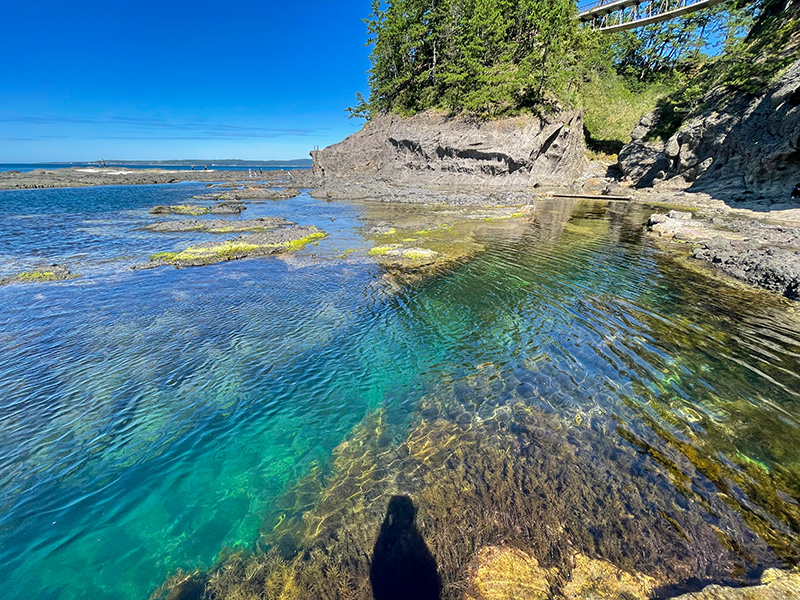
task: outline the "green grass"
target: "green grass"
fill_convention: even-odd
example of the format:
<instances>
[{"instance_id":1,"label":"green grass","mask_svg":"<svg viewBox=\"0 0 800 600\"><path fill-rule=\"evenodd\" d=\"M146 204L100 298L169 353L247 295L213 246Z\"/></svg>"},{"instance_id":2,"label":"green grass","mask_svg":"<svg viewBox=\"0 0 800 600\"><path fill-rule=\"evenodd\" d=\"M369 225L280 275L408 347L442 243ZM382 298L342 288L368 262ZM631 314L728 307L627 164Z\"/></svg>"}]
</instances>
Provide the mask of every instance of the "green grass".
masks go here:
<instances>
[{"instance_id":1,"label":"green grass","mask_svg":"<svg viewBox=\"0 0 800 600\"><path fill-rule=\"evenodd\" d=\"M591 81L585 83L576 94L573 101L577 107L584 109L584 125L587 135L587 145L591 151L609 154L616 154L623 145L631 141L631 133L643 116L657 107L658 102L674 91L676 85L661 82L632 86L622 77L613 73L607 73L602 76L596 74Z\"/></svg>"}]
</instances>

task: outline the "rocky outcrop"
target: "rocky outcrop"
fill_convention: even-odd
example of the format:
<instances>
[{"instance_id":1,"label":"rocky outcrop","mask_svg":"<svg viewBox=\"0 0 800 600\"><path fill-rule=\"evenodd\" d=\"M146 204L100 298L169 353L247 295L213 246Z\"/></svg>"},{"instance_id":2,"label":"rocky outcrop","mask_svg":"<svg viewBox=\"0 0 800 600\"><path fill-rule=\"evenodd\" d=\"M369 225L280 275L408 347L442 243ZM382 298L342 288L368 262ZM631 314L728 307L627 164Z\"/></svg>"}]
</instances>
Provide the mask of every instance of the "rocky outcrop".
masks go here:
<instances>
[{"instance_id":1,"label":"rocky outcrop","mask_svg":"<svg viewBox=\"0 0 800 600\"><path fill-rule=\"evenodd\" d=\"M439 113L427 112L408 118L403 118L390 114L381 115L341 142L312 153L314 174L327 180L369 178L398 183L475 183L493 185L514 184L569 184L581 174L585 163L581 112L564 112L545 117L527 115L491 121L477 121L462 117L449 118Z\"/></svg>"},{"instance_id":2,"label":"rocky outcrop","mask_svg":"<svg viewBox=\"0 0 800 600\"><path fill-rule=\"evenodd\" d=\"M170 264L178 268L193 266L201 266L245 258L278 254L301 249L307 245L325 237L325 233L313 226L295 226L274 231L244 234L230 240L219 242L206 242L194 245L178 252L161 252L151 255L149 264L133 265L132 269L153 268Z\"/></svg>"},{"instance_id":3,"label":"rocky outcrop","mask_svg":"<svg viewBox=\"0 0 800 600\"><path fill-rule=\"evenodd\" d=\"M619 168L641 188L676 178L678 183L691 183L693 191L709 191L734 199L748 195L766 200L766 204L789 202L792 188L800 179L800 60L794 63L777 82L762 95L755 98L742 94L731 97L717 91L716 97L706 98L707 109L687 122L666 141L646 141L659 116L652 113L644 117L633 133L631 142L619 154Z\"/></svg>"},{"instance_id":4,"label":"rocky outcrop","mask_svg":"<svg viewBox=\"0 0 800 600\"><path fill-rule=\"evenodd\" d=\"M287 226L295 225L295 223L279 217L264 217L259 219L241 220L236 221L217 219L219 220L204 220L194 219L175 221L167 221L150 224L142 228L149 231L166 233L177 232L199 231L213 233L221 233L256 232L269 230Z\"/></svg>"},{"instance_id":5,"label":"rocky outcrop","mask_svg":"<svg viewBox=\"0 0 800 600\"><path fill-rule=\"evenodd\" d=\"M78 277L78 275L71 273L69 269L63 265L53 264L54 265L44 266L31 271L22 272L10 277L0 278L0 285L4 285L12 283L28 283L58 281L72 279Z\"/></svg>"},{"instance_id":6,"label":"rocky outcrop","mask_svg":"<svg viewBox=\"0 0 800 600\"><path fill-rule=\"evenodd\" d=\"M210 207L210 214L226 215L241 214L246 208L241 202L231 201L225 201Z\"/></svg>"},{"instance_id":7,"label":"rocky outcrop","mask_svg":"<svg viewBox=\"0 0 800 600\"><path fill-rule=\"evenodd\" d=\"M715 218L710 221L693 219L691 213L671 211L667 214L653 214L647 224L649 230L663 238L673 239L693 245L692 257L705 262L742 282L778 293L793 300L800 300L800 228L784 226L763 224L757 221Z\"/></svg>"}]
</instances>

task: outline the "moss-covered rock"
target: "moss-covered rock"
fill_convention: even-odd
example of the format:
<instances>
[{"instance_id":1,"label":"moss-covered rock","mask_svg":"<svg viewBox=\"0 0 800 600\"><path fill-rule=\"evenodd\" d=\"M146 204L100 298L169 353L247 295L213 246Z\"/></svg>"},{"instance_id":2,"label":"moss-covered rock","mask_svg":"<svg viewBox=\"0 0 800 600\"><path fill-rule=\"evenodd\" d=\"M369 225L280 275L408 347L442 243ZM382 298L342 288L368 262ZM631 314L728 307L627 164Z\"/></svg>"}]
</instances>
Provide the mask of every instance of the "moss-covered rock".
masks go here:
<instances>
[{"instance_id":1,"label":"moss-covered rock","mask_svg":"<svg viewBox=\"0 0 800 600\"><path fill-rule=\"evenodd\" d=\"M76 278L78 275L71 273L65 266L55 264L30 271L22 272L10 277L0 278L0 285L15 283L32 283L58 281Z\"/></svg>"},{"instance_id":2,"label":"moss-covered rock","mask_svg":"<svg viewBox=\"0 0 800 600\"><path fill-rule=\"evenodd\" d=\"M233 239L220 242L210 242L198 244L176 252L160 252L152 255L149 264L137 266L143 268L171 265L176 267L199 266L256 256L262 256L300 250L308 244L325 237L325 233L313 226L295 226L274 231L241 235Z\"/></svg>"},{"instance_id":3,"label":"moss-covered rock","mask_svg":"<svg viewBox=\"0 0 800 600\"><path fill-rule=\"evenodd\" d=\"M210 210L209 208L198 205L188 204L183 205L174 205L168 206L160 205L153 207L150 211L151 214L183 214L196 216L200 215L209 214Z\"/></svg>"}]
</instances>

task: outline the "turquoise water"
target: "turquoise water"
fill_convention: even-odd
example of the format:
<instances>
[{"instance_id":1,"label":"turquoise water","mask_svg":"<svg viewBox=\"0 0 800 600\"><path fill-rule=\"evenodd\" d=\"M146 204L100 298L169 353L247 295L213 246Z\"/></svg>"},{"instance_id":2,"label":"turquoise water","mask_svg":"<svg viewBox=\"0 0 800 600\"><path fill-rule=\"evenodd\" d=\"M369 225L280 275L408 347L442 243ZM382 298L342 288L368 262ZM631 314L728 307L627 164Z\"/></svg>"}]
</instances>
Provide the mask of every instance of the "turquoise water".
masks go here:
<instances>
[{"instance_id":1,"label":"turquoise water","mask_svg":"<svg viewBox=\"0 0 800 600\"><path fill-rule=\"evenodd\" d=\"M397 288L386 285L380 268L363 252L372 246L362 226L411 216L419 208L315 201L304 194L291 200L249 205L241 219L272 215L319 226L329 237L295 255L185 269L129 270L153 253L208 239L209 234L157 234L139 231L154 204L178 204L207 190L194 184L0 192L0 276L50 263L64 263L83 277L68 282L0 286L0 560L7 598L145 598L175 569L209 568L223 551L252 547L276 513L275 498L314 467L327 468L333 450L369 412L385 408L401 433L427 393L459 390L480 365L491 364L505 386L480 396L485 406L494 406L508 390L567 423L617 423L606 434L636 451L642 485L651 485L652 473L683 471L699 522L712 523L736 540L750 570L796 562L800 554L800 385L800 334L794 309L783 300L726 289L664 257L641 233L642 211L627 205L541 203L535 215L511 231L486 222L475 233L486 252L438 277ZM702 564L694 575L722 576L713 566ZM682 480L662 478L660 484L672 494Z\"/></svg>"}]
</instances>

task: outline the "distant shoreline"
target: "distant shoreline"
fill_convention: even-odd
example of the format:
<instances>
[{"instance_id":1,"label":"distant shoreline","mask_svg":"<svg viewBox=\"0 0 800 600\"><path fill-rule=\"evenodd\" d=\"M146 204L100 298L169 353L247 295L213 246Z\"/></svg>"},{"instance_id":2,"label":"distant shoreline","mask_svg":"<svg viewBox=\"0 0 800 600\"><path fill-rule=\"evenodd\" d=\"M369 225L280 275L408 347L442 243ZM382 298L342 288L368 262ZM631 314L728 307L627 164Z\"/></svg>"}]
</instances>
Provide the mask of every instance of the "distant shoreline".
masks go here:
<instances>
[{"instance_id":1,"label":"distant shoreline","mask_svg":"<svg viewBox=\"0 0 800 600\"><path fill-rule=\"evenodd\" d=\"M310 178L311 172L310 168L294 167L285 168L263 167L261 172L256 168L244 166L231 166L203 169L204 165L192 170L188 167L179 167L171 169L165 167L121 166L108 164L106 168L101 168L95 165L65 167L52 169L35 169L25 172L16 170L8 171L0 171L0 190L40 189L53 188L88 187L102 185L138 185L175 183L187 181L210 182L246 181L275 183L276 187L295 186L303 185Z\"/></svg>"},{"instance_id":2,"label":"distant shoreline","mask_svg":"<svg viewBox=\"0 0 800 600\"><path fill-rule=\"evenodd\" d=\"M287 170L311 168L313 162L309 159L301 159L286 161L185 161L181 160L171 161L105 161L105 168L189 170L201 171L205 168L217 170L246 171L250 169L275 170L283 169ZM55 162L51 163L0 163L0 173L9 171L28 172L39 170L55 170L75 168L99 168L98 162Z\"/></svg>"}]
</instances>

